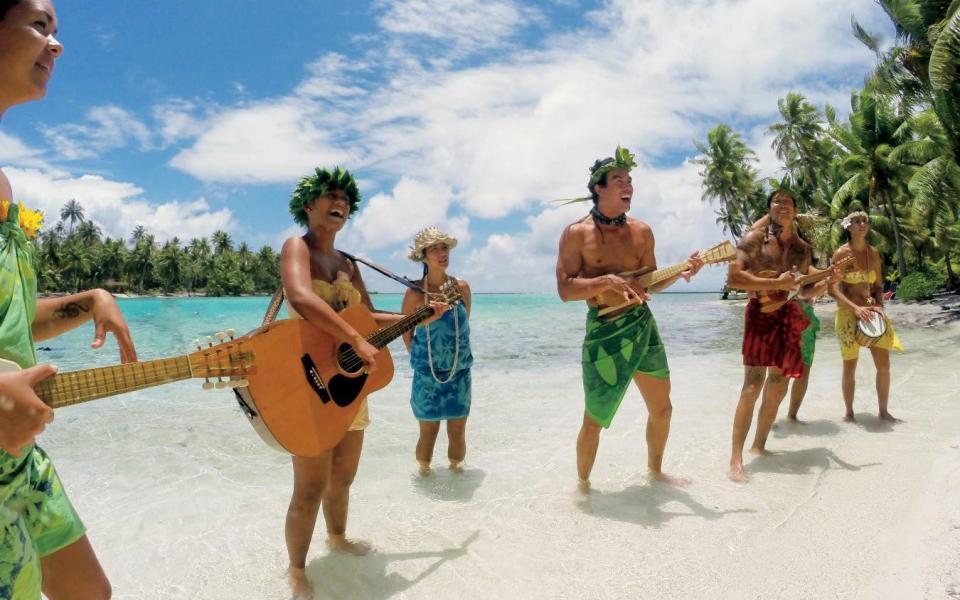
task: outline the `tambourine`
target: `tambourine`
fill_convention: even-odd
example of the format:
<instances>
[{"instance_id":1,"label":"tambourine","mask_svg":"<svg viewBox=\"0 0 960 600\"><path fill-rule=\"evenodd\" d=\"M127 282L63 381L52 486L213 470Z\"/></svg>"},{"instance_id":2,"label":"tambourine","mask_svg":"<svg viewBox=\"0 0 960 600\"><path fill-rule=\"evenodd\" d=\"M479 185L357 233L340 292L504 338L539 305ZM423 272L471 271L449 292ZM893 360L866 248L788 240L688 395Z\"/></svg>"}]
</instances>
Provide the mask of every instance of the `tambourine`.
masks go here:
<instances>
[{"instance_id":1,"label":"tambourine","mask_svg":"<svg viewBox=\"0 0 960 600\"><path fill-rule=\"evenodd\" d=\"M886 334L887 328L886 318L880 312L872 312L869 321L858 320L855 332L855 338L858 344L864 347L872 347Z\"/></svg>"}]
</instances>

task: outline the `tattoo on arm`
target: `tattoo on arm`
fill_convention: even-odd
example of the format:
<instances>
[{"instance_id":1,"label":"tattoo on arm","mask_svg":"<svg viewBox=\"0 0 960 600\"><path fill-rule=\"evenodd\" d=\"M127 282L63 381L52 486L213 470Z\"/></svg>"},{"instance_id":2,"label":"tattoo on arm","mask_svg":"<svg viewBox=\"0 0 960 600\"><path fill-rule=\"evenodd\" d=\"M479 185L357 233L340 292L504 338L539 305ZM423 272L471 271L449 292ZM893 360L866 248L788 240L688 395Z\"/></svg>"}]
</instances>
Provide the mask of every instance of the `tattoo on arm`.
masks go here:
<instances>
[{"instance_id":1,"label":"tattoo on arm","mask_svg":"<svg viewBox=\"0 0 960 600\"><path fill-rule=\"evenodd\" d=\"M90 311L90 307L83 303L77 302L69 302L64 304L59 308L54 311L54 316L64 319L72 319L78 317L82 311L85 313Z\"/></svg>"}]
</instances>

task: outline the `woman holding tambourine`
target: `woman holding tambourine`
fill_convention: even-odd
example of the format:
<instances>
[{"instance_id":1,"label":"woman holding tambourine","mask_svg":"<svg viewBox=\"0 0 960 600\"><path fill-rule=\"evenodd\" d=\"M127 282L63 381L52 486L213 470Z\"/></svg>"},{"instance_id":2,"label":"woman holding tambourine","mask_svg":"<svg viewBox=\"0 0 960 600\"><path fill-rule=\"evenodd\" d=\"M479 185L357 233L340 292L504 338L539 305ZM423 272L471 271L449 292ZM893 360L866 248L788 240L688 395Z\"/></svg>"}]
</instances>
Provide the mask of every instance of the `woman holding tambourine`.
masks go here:
<instances>
[{"instance_id":1,"label":"woman holding tambourine","mask_svg":"<svg viewBox=\"0 0 960 600\"><path fill-rule=\"evenodd\" d=\"M875 248L868 244L869 218L864 211L855 211L848 215L842 222L848 241L837 250L832 258L834 263L847 256L853 256L855 268L846 272L842 279L831 284L830 293L836 300L838 306L835 319L835 332L840 343L843 362L842 391L846 410L844 421L855 421L853 406L856 367L861 346L869 348L876 368L876 385L879 407L879 419L897 421L887 410L890 382L889 349L904 350L883 309L883 285L881 256Z\"/></svg>"}]
</instances>

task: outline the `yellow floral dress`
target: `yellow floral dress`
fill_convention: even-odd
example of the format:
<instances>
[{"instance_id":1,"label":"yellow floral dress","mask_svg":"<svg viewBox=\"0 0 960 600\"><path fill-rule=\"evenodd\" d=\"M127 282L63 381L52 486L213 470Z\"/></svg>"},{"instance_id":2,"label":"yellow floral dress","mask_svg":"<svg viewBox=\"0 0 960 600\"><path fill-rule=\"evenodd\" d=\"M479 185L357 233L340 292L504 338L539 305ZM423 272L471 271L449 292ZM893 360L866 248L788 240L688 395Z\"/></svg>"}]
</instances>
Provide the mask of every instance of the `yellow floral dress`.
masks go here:
<instances>
[{"instance_id":1,"label":"yellow floral dress","mask_svg":"<svg viewBox=\"0 0 960 600\"><path fill-rule=\"evenodd\" d=\"M854 360L858 358L861 347L857 341L856 334L858 320L855 314L851 309L838 304L835 320L835 332L840 344L842 357L843 360ZM895 331L889 318L885 321L887 326L885 333L874 347L888 350L895 349L902 352L903 347ZM873 285L876 281L876 271L871 269L848 272L844 276L843 281L848 284L853 285L865 283Z\"/></svg>"}]
</instances>

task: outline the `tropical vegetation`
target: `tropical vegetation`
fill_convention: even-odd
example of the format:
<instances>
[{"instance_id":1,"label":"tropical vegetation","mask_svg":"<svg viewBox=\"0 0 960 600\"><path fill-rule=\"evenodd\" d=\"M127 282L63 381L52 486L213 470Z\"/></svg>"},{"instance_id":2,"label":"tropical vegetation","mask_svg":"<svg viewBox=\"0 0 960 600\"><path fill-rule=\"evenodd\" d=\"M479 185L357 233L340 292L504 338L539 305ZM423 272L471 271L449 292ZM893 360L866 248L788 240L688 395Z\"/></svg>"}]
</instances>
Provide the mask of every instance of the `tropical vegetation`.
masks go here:
<instances>
[{"instance_id":1,"label":"tropical vegetation","mask_svg":"<svg viewBox=\"0 0 960 600\"><path fill-rule=\"evenodd\" d=\"M85 217L82 203L74 198L60 210L60 221L42 230L36 240L38 288L41 293L71 292L96 287L102 287L115 292L130 292L139 294L178 293L223 296L274 292L279 285L279 257L271 247L265 246L255 253L245 242L235 248L230 235L223 231L215 231L210 238L194 238L186 242L175 236L161 244L142 226L136 226L128 240L103 237L100 226Z\"/></svg>"},{"instance_id":2,"label":"tropical vegetation","mask_svg":"<svg viewBox=\"0 0 960 600\"><path fill-rule=\"evenodd\" d=\"M789 93L778 102L780 120L768 127L773 149L781 162L782 178L775 185L790 188L801 210L815 215L809 236L820 257L828 257L844 242L841 221L851 210L867 210L871 225L871 242L884 255L886 280L907 285L899 290L900 296L924 297L943 289L960 291L957 272L960 250L960 0L876 0L892 21L896 34L895 44L884 51L877 36L872 35L853 19L853 35L874 52L877 61L862 90L853 93L846 119L828 105L821 110L799 93ZM717 223L737 239L766 211L766 194L770 186L758 173L756 155L740 134L722 123L708 132L706 141L698 144L699 156L692 162L702 166L703 200L716 205Z\"/></svg>"}]
</instances>

